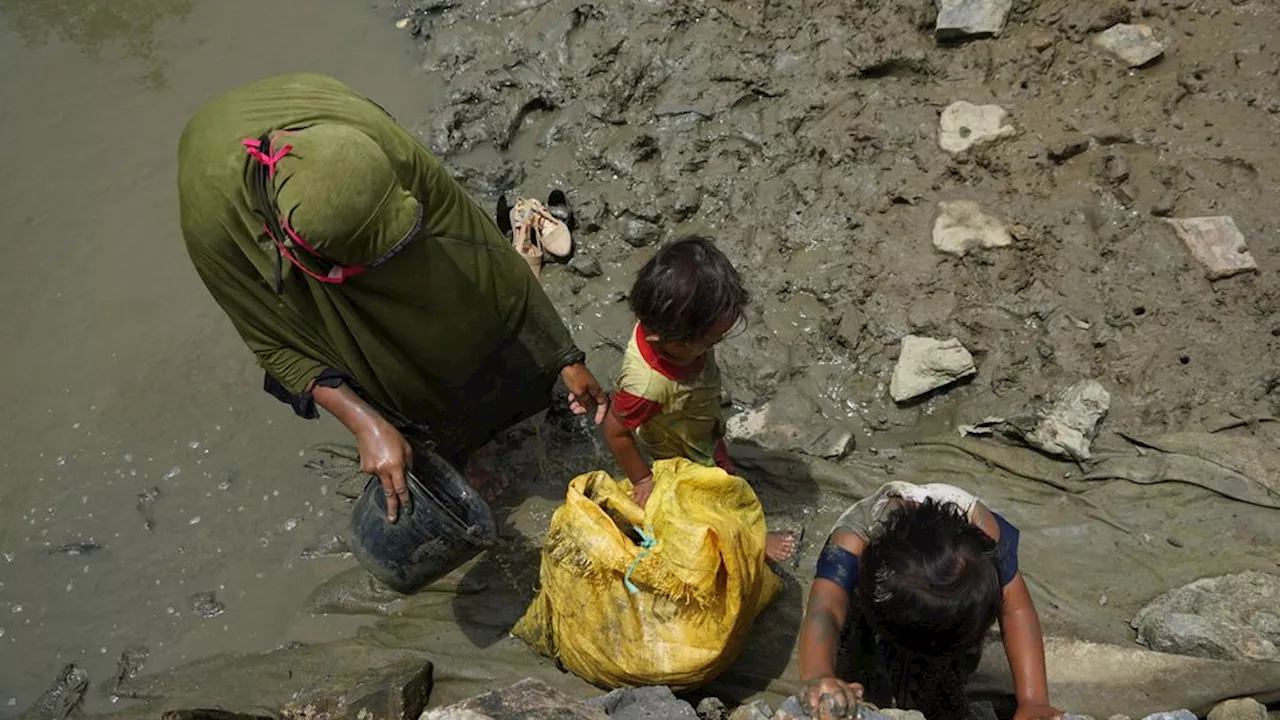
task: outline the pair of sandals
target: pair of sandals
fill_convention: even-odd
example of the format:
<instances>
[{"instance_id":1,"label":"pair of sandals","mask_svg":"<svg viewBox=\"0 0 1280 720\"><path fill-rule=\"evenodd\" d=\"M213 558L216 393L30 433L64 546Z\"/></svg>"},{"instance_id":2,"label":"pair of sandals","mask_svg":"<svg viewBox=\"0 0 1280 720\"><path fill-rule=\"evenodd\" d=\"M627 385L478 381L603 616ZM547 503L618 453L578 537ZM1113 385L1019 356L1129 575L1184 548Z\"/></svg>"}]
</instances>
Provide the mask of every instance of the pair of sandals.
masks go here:
<instances>
[{"instance_id":1,"label":"pair of sandals","mask_svg":"<svg viewBox=\"0 0 1280 720\"><path fill-rule=\"evenodd\" d=\"M514 249L525 259L534 275L538 278L544 261L548 258L557 263L565 263L572 257L575 249L571 231L573 216L566 196L560 189L551 193L546 204L534 199L518 198L514 206L509 205L505 196L499 198L496 214L499 227L512 241Z\"/></svg>"}]
</instances>

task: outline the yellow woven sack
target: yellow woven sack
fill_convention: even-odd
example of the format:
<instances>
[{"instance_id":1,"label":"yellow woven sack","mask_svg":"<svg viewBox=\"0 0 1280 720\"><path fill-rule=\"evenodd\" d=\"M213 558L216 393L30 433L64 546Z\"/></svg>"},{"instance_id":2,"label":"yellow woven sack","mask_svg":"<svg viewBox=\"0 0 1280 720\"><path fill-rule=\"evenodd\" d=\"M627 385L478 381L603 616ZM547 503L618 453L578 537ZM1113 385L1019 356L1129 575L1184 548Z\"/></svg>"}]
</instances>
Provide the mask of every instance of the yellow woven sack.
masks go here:
<instances>
[{"instance_id":1,"label":"yellow woven sack","mask_svg":"<svg viewBox=\"0 0 1280 720\"><path fill-rule=\"evenodd\" d=\"M565 504L555 511L544 543L540 573L541 589L511 633L585 680L604 688L664 684L680 691L710 682L736 659L756 617L781 590L781 582L765 563L766 524L761 505L746 480L681 459L658 461L654 466L655 489L643 510L629 498L630 482L618 483L602 471L580 475L570 483Z\"/></svg>"}]
</instances>

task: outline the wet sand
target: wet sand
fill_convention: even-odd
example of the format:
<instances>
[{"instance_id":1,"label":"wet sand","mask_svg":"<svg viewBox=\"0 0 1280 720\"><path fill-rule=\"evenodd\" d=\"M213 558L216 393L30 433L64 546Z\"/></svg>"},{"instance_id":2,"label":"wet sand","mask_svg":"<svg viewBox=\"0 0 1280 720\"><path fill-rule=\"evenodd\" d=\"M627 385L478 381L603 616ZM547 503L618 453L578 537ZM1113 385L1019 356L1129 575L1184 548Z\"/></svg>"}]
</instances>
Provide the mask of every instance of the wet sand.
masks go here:
<instances>
[{"instance_id":1,"label":"wet sand","mask_svg":"<svg viewBox=\"0 0 1280 720\"><path fill-rule=\"evenodd\" d=\"M355 620L305 617L300 608L309 591L352 561L297 559L326 525L321 485L301 464L298 451L317 441L343 437L333 422L305 423L261 391L261 373L192 270L178 231L175 175L177 138L188 116L206 99L262 75L303 69L329 73L368 93L400 118L425 118L432 86L386 7L337 0L183 1L0 0L0 167L6 169L0 182L0 321L4 451L0 461L0 717L14 716L45 690L65 662L82 663L94 681L85 709L105 710L111 703L97 687L114 672L120 652L136 644L149 647L148 672L227 649L268 649L289 641L327 638L350 633ZM214 590L226 611L210 620L193 611L190 595ZM137 496L154 488L154 531L146 531ZM104 546L79 556L50 551L83 540ZM281 38L304 39L302 51L286 51Z\"/></svg>"}]
</instances>

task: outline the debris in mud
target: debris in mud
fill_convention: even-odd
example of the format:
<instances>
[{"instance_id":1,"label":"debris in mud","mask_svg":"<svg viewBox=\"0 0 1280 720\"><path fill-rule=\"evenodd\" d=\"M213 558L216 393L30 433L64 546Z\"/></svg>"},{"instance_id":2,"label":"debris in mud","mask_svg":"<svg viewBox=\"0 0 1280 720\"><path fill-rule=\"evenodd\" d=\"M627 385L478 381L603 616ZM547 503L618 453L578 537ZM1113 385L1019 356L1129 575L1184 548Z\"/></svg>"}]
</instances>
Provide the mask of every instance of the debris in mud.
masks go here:
<instances>
[{"instance_id":1,"label":"debris in mud","mask_svg":"<svg viewBox=\"0 0 1280 720\"><path fill-rule=\"evenodd\" d=\"M567 264L570 270L581 277L588 278L600 277L603 273L603 269L599 261L590 255L577 251Z\"/></svg>"},{"instance_id":2,"label":"debris in mud","mask_svg":"<svg viewBox=\"0 0 1280 720\"><path fill-rule=\"evenodd\" d=\"M903 402L948 385L976 373L976 367L968 350L954 337L944 340L912 335L907 335L902 340L900 354L890 382L890 394L895 402Z\"/></svg>"},{"instance_id":3,"label":"debris in mud","mask_svg":"<svg viewBox=\"0 0 1280 720\"><path fill-rule=\"evenodd\" d=\"M55 548L50 549L49 554L61 554L73 556L87 556L102 550L105 546L93 540L88 540L64 544Z\"/></svg>"},{"instance_id":4,"label":"debris in mud","mask_svg":"<svg viewBox=\"0 0 1280 720\"><path fill-rule=\"evenodd\" d=\"M934 224L932 236L934 245L939 251L961 257L973 250L1010 246L1013 240L1003 222L983 212L977 202L965 200L939 201L937 217Z\"/></svg>"},{"instance_id":5,"label":"debris in mud","mask_svg":"<svg viewBox=\"0 0 1280 720\"><path fill-rule=\"evenodd\" d=\"M1239 698L1226 701L1214 707L1207 716L1208 720L1267 720L1269 715L1267 707L1253 698Z\"/></svg>"},{"instance_id":6,"label":"debris in mud","mask_svg":"<svg viewBox=\"0 0 1280 720\"><path fill-rule=\"evenodd\" d=\"M823 415L819 405L793 386L785 386L771 400L759 407L742 412L730 418L726 427L728 440L779 451L798 452L817 457L830 458L843 457L853 445L853 434L849 429Z\"/></svg>"},{"instance_id":7,"label":"debris in mud","mask_svg":"<svg viewBox=\"0 0 1280 720\"><path fill-rule=\"evenodd\" d=\"M522 720L607 720L608 716L603 709L579 702L539 680L528 678L508 687L492 691L446 707L430 711L422 716L420 720L501 720L518 717Z\"/></svg>"},{"instance_id":8,"label":"debris in mud","mask_svg":"<svg viewBox=\"0 0 1280 720\"><path fill-rule=\"evenodd\" d=\"M978 106L965 101L958 101L947 107L941 114L939 128L939 145L945 151L952 154L958 154L971 148L985 146L1016 135L1016 128L1006 123L1009 113L1003 108L996 105L988 105Z\"/></svg>"},{"instance_id":9,"label":"debris in mud","mask_svg":"<svg viewBox=\"0 0 1280 720\"><path fill-rule=\"evenodd\" d=\"M619 689L597 698L586 701L587 705L602 709L608 716L610 720L700 720L700 716L688 702L678 699L667 686L647 686L630 689Z\"/></svg>"},{"instance_id":10,"label":"debris in mud","mask_svg":"<svg viewBox=\"0 0 1280 720\"><path fill-rule=\"evenodd\" d=\"M215 592L208 592L193 594L189 599L192 612L206 619L210 619L221 615L225 610L224 604L217 600Z\"/></svg>"},{"instance_id":11,"label":"debris in mud","mask_svg":"<svg viewBox=\"0 0 1280 720\"><path fill-rule=\"evenodd\" d=\"M1050 160L1060 164L1087 151L1090 146L1090 138L1078 133L1069 133L1049 143L1047 150L1047 154Z\"/></svg>"},{"instance_id":12,"label":"debris in mud","mask_svg":"<svg viewBox=\"0 0 1280 720\"><path fill-rule=\"evenodd\" d=\"M136 508L144 520L144 528L148 531L154 531L155 524L154 509L154 505L160 495L160 491L158 487L152 487L138 494Z\"/></svg>"},{"instance_id":13,"label":"debris in mud","mask_svg":"<svg viewBox=\"0 0 1280 720\"><path fill-rule=\"evenodd\" d=\"M62 669L53 685L19 716L19 720L64 720L79 713L84 697L89 685L89 677L87 671L74 664L68 664Z\"/></svg>"},{"instance_id":14,"label":"debris in mud","mask_svg":"<svg viewBox=\"0 0 1280 720\"><path fill-rule=\"evenodd\" d=\"M1248 570L1242 573L1202 579L1164 593L1138 612L1131 624L1138 632L1138 643L1158 652L1226 660L1265 661L1280 662L1280 618L1276 610L1280 605L1280 576Z\"/></svg>"},{"instance_id":15,"label":"debris in mud","mask_svg":"<svg viewBox=\"0 0 1280 720\"><path fill-rule=\"evenodd\" d=\"M149 649L144 646L131 646L122 652L117 665L117 669L107 685L108 694L116 696L121 694L121 683L137 678L149 655Z\"/></svg>"},{"instance_id":16,"label":"debris in mud","mask_svg":"<svg viewBox=\"0 0 1280 720\"><path fill-rule=\"evenodd\" d=\"M1113 26L1095 37L1094 44L1098 47L1115 55L1130 68L1137 68L1147 65L1163 55L1166 47L1156 39L1150 26L1121 23Z\"/></svg>"},{"instance_id":17,"label":"debris in mud","mask_svg":"<svg viewBox=\"0 0 1280 720\"><path fill-rule=\"evenodd\" d=\"M314 559L328 557L345 557L352 554L351 548L345 539L337 535L331 535L318 543L303 549L300 554L300 559Z\"/></svg>"},{"instance_id":18,"label":"debris in mud","mask_svg":"<svg viewBox=\"0 0 1280 720\"><path fill-rule=\"evenodd\" d=\"M1216 216L1166 220L1173 228L1178 237L1182 239L1195 258L1206 267L1206 277L1210 280L1224 279L1244 272L1257 271L1257 265L1247 246L1245 239L1230 216Z\"/></svg>"},{"instance_id":19,"label":"debris in mud","mask_svg":"<svg viewBox=\"0 0 1280 720\"><path fill-rule=\"evenodd\" d=\"M935 30L937 38L941 40L956 40L965 38L994 36L1000 34L1012 5L1012 0L938 0L938 12Z\"/></svg>"},{"instance_id":20,"label":"debris in mud","mask_svg":"<svg viewBox=\"0 0 1280 720\"><path fill-rule=\"evenodd\" d=\"M1097 426L1110 408L1110 393L1096 380L1082 380L1065 389L1048 408L1026 420L1013 419L1009 423L1024 430L1023 439L1030 445L1047 453L1075 460L1083 460L1091 458L1091 443L1096 434Z\"/></svg>"}]
</instances>

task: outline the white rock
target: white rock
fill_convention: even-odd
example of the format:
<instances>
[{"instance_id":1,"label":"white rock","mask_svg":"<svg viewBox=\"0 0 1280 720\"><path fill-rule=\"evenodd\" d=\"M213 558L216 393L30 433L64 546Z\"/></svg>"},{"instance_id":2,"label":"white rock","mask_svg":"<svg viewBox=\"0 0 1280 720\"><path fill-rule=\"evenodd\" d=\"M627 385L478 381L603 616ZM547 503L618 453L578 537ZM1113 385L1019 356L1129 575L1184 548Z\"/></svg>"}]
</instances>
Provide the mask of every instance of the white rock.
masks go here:
<instances>
[{"instance_id":1,"label":"white rock","mask_svg":"<svg viewBox=\"0 0 1280 720\"><path fill-rule=\"evenodd\" d=\"M1091 444L1098 424L1109 409L1111 400L1109 392L1096 380L1082 380L1068 387L1049 408L1035 428L1026 438L1029 444L1048 453L1078 460L1090 459L1091 455Z\"/></svg>"},{"instance_id":2,"label":"white rock","mask_svg":"<svg viewBox=\"0 0 1280 720\"><path fill-rule=\"evenodd\" d=\"M1149 63L1162 55L1165 49L1163 44L1155 38L1152 29L1146 25L1118 24L1095 36L1094 42L1096 46L1113 54L1131 68L1140 67Z\"/></svg>"},{"instance_id":3,"label":"white rock","mask_svg":"<svg viewBox=\"0 0 1280 720\"><path fill-rule=\"evenodd\" d=\"M976 368L971 355L956 338L938 340L926 337L908 335L903 338L899 358L890 381L890 395L897 402L902 402L921 395L976 373Z\"/></svg>"},{"instance_id":4,"label":"white rock","mask_svg":"<svg viewBox=\"0 0 1280 720\"><path fill-rule=\"evenodd\" d=\"M784 386L768 403L732 416L726 423L726 434L728 440L775 450L802 453L818 457L837 458L844 456L853 445L853 434L849 429L824 416L818 404L791 386Z\"/></svg>"},{"instance_id":5,"label":"white rock","mask_svg":"<svg viewBox=\"0 0 1280 720\"><path fill-rule=\"evenodd\" d=\"M1013 0L937 0L938 10L936 25L936 36L940 39L949 40L973 37L998 35L1003 28Z\"/></svg>"},{"instance_id":6,"label":"white rock","mask_svg":"<svg viewBox=\"0 0 1280 720\"><path fill-rule=\"evenodd\" d=\"M957 256L963 256L972 250L1008 246L1012 244L1012 238L1003 222L992 216L985 214L976 202L964 200L938 202L938 215L934 224L932 236L934 246L940 251Z\"/></svg>"},{"instance_id":7,"label":"white rock","mask_svg":"<svg viewBox=\"0 0 1280 720\"><path fill-rule=\"evenodd\" d=\"M1240 273L1256 271L1257 265L1248 248L1244 237L1230 216L1205 217L1174 219L1167 220L1197 260L1205 266L1208 280L1224 279Z\"/></svg>"},{"instance_id":8,"label":"white rock","mask_svg":"<svg viewBox=\"0 0 1280 720\"><path fill-rule=\"evenodd\" d=\"M1017 130L1006 122L1008 115L1007 111L996 105L977 106L962 100L947 107L941 114L939 132L939 145L944 151L954 154L960 153L972 147L990 144L1015 135Z\"/></svg>"}]
</instances>

